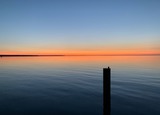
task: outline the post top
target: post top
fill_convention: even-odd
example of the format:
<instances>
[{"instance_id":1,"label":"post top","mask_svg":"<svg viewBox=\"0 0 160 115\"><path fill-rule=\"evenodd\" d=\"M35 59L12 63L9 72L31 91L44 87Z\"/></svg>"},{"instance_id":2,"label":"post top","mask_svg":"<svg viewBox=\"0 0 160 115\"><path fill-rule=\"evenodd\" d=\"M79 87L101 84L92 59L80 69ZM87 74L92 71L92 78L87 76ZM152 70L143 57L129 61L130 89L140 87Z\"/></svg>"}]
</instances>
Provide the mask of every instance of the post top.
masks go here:
<instances>
[{"instance_id":1,"label":"post top","mask_svg":"<svg viewBox=\"0 0 160 115\"><path fill-rule=\"evenodd\" d=\"M108 68L102 68L105 70L110 70L110 69L109 65Z\"/></svg>"}]
</instances>

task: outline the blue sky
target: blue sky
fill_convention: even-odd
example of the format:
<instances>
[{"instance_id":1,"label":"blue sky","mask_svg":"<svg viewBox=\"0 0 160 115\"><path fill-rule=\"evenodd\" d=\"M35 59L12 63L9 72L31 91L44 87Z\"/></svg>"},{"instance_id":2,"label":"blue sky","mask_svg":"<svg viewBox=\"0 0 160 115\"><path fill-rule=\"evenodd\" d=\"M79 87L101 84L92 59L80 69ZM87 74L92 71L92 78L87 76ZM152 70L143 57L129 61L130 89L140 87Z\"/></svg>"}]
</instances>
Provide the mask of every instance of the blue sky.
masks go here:
<instances>
[{"instance_id":1,"label":"blue sky","mask_svg":"<svg viewBox=\"0 0 160 115\"><path fill-rule=\"evenodd\" d=\"M157 51L160 50L160 6L160 0L0 0L0 52L13 52L24 51L49 50L54 52L54 50L87 50L116 49L138 49L137 47L148 50L152 49Z\"/></svg>"}]
</instances>

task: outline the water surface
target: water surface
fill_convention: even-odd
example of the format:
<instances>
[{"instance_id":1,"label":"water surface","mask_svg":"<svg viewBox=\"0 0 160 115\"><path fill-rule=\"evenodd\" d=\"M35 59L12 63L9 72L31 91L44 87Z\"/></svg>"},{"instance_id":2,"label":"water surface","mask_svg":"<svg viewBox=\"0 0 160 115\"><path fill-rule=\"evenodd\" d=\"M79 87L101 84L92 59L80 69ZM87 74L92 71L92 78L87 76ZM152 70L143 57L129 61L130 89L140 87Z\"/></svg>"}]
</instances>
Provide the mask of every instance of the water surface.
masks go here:
<instances>
[{"instance_id":1,"label":"water surface","mask_svg":"<svg viewBox=\"0 0 160 115\"><path fill-rule=\"evenodd\" d=\"M66 56L62 57L5 57L0 59L0 115L103 115L103 102L102 97L103 95L102 68L110 66L112 70L111 101L111 111L112 115L160 115L160 66L159 59L160 61L160 56L94 56L96 57L88 56L81 56L77 57L73 56Z\"/></svg>"}]
</instances>

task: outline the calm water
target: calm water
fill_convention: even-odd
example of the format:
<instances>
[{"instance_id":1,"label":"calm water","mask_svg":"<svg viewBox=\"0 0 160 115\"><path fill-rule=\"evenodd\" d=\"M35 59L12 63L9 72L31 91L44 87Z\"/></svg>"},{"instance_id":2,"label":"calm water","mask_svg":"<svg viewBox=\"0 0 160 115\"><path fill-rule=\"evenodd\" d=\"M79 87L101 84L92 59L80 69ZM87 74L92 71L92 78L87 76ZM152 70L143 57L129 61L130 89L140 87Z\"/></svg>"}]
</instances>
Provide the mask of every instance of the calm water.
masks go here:
<instances>
[{"instance_id":1,"label":"calm water","mask_svg":"<svg viewBox=\"0 0 160 115\"><path fill-rule=\"evenodd\" d=\"M111 93L112 97L111 101L112 115L160 115L160 56L120 56L98 57L74 57L8 57L0 59L0 115L102 115L103 102L102 97L103 93L102 90L102 68L110 66L112 70L112 91Z\"/></svg>"}]
</instances>

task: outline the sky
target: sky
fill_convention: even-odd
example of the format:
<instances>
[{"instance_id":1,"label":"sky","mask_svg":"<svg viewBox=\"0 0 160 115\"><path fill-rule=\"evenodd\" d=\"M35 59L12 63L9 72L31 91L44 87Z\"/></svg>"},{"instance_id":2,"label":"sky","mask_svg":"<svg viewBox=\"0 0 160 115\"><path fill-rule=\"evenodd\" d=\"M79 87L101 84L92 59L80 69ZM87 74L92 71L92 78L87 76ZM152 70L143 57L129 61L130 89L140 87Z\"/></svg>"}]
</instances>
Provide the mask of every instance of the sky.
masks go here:
<instances>
[{"instance_id":1,"label":"sky","mask_svg":"<svg viewBox=\"0 0 160 115\"><path fill-rule=\"evenodd\" d=\"M160 0L0 0L0 54L58 54L79 55L83 54L85 55L118 54L160 54Z\"/></svg>"}]
</instances>

